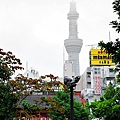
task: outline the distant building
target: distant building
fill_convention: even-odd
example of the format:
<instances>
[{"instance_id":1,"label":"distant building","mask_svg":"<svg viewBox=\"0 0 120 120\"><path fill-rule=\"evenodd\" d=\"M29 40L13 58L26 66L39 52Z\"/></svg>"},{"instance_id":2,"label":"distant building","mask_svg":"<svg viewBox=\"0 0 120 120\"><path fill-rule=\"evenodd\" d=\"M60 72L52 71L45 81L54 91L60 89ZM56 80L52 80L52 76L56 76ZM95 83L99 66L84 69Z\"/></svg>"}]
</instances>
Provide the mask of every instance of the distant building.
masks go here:
<instances>
[{"instance_id":1,"label":"distant building","mask_svg":"<svg viewBox=\"0 0 120 120\"><path fill-rule=\"evenodd\" d=\"M115 78L116 74L113 72L113 68L114 70L115 66L94 66L92 67L87 67L87 68L83 74L82 74L81 78L76 87L77 92L78 91L81 91L82 96L87 100L90 102L94 100L95 99L99 99L99 98L104 92L104 91L108 85L110 81L111 82L114 84L116 83Z\"/></svg>"},{"instance_id":2,"label":"distant building","mask_svg":"<svg viewBox=\"0 0 120 120\"><path fill-rule=\"evenodd\" d=\"M23 74L24 77L26 77L34 79L39 78L39 74L38 71L34 70L35 69L32 69L28 70L24 73Z\"/></svg>"},{"instance_id":3,"label":"distant building","mask_svg":"<svg viewBox=\"0 0 120 120\"><path fill-rule=\"evenodd\" d=\"M90 67L87 67L85 71L81 76L81 78L76 87L77 92L78 91L81 91L82 96L87 100L90 102L94 100L95 99L99 99L100 97L104 92L104 91L108 85L109 83L110 82L114 84L116 83L115 79L116 75L117 74L113 72L113 70L115 67L115 63L112 62L112 55L107 55L109 54L105 51L97 48L91 48L89 54L90 52L89 56L90 62Z\"/></svg>"}]
</instances>

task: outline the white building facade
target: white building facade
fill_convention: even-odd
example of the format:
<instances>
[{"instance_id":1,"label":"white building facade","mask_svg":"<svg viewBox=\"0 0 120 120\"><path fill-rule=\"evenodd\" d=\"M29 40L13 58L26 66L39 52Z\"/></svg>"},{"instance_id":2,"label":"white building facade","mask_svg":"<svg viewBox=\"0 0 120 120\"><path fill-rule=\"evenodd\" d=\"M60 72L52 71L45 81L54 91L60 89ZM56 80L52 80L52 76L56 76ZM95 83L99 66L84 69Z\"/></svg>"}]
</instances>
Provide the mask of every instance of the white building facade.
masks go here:
<instances>
[{"instance_id":1,"label":"white building facade","mask_svg":"<svg viewBox=\"0 0 120 120\"><path fill-rule=\"evenodd\" d=\"M35 79L39 78L39 74L38 71L34 70L36 69L31 69L29 70L28 70L24 73L23 74L24 77Z\"/></svg>"},{"instance_id":2,"label":"white building facade","mask_svg":"<svg viewBox=\"0 0 120 120\"><path fill-rule=\"evenodd\" d=\"M84 98L90 102L94 101L95 99L99 99L100 97L103 93L106 87L108 86L109 82L113 83L114 84L116 83L115 78L116 75L113 71L113 69L116 67L114 66L95 66L91 67L88 67L82 75L80 80L76 87L77 92L78 91L82 91L81 92Z\"/></svg>"}]
</instances>

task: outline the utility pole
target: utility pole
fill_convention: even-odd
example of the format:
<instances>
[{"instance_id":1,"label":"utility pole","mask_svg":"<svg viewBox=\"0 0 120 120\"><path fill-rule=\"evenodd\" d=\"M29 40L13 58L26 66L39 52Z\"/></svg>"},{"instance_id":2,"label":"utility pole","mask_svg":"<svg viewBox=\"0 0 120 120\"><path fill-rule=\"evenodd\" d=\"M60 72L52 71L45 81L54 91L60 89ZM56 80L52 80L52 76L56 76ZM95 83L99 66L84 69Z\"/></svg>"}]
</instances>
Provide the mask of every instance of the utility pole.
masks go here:
<instances>
[{"instance_id":1,"label":"utility pole","mask_svg":"<svg viewBox=\"0 0 120 120\"><path fill-rule=\"evenodd\" d=\"M74 110L73 107L74 109L73 96L73 87L71 85L70 90L70 120L74 120Z\"/></svg>"}]
</instances>

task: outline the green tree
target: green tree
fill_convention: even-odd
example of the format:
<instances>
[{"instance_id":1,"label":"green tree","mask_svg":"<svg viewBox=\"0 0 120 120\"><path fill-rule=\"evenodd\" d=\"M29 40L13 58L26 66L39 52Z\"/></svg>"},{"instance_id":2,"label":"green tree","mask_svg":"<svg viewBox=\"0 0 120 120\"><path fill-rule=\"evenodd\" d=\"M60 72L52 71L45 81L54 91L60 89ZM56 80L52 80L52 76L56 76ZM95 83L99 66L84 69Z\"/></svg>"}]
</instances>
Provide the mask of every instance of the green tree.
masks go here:
<instances>
[{"instance_id":1,"label":"green tree","mask_svg":"<svg viewBox=\"0 0 120 120\"><path fill-rule=\"evenodd\" d=\"M105 43L104 41L100 41L98 44L99 47L102 47L100 48L108 52L109 56L110 54L113 55L113 62L116 63L116 67L114 71L117 72L119 72L120 70L120 41L118 37L114 42L112 41ZM117 16L118 20L113 20L115 21L110 22L110 26L111 24L114 29L115 27L116 33L117 31L119 35L120 29L120 0L116 0L112 3L113 5L113 9L115 13L116 13L118 17ZM117 82L120 82L120 72L117 76Z\"/></svg>"},{"instance_id":2,"label":"green tree","mask_svg":"<svg viewBox=\"0 0 120 120\"><path fill-rule=\"evenodd\" d=\"M20 69L21 70L24 68L20 66L23 64L21 63L20 59L16 58L16 56L11 53L13 52L7 51L9 52L4 52L3 49L0 49L0 83L5 83L6 81L6 83L10 80L12 75L14 74L16 70Z\"/></svg>"},{"instance_id":3,"label":"green tree","mask_svg":"<svg viewBox=\"0 0 120 120\"><path fill-rule=\"evenodd\" d=\"M92 110L92 112L93 116L98 118L102 118L106 120L119 120L120 118L120 87L115 86L117 85L112 85L111 82L108 87L105 91L103 96L99 99L101 100L95 100L95 101L91 103L90 107ZM118 37L114 42L112 41L105 43L103 42L105 41L100 41L98 44L99 47L101 47L101 49L106 51L107 53L108 51L108 55L113 55L113 62L116 63L116 67L114 71L115 72L116 72L119 74L115 77L117 78L117 82L120 82L120 71L119 73L120 69L120 42ZM115 27L116 33L117 31L119 35L120 30L120 0L115 0L113 3L113 7L114 11L117 15L118 16L118 20L117 20L110 22L110 26L111 24L114 29Z\"/></svg>"},{"instance_id":4,"label":"green tree","mask_svg":"<svg viewBox=\"0 0 120 120\"><path fill-rule=\"evenodd\" d=\"M115 85L110 84L106 90L105 89L104 95L100 97L100 100L96 100L90 104L90 108L92 109L92 114L94 117L95 118L103 118L105 120L119 120L120 118L120 89L119 87L115 87Z\"/></svg>"},{"instance_id":5,"label":"green tree","mask_svg":"<svg viewBox=\"0 0 120 120\"><path fill-rule=\"evenodd\" d=\"M10 86L6 84L7 85L1 84L0 85L0 119L3 120L13 120L13 115L14 117L16 110L16 106L17 108L16 104L18 101L19 100L18 97L13 94L10 89Z\"/></svg>"},{"instance_id":6,"label":"green tree","mask_svg":"<svg viewBox=\"0 0 120 120\"><path fill-rule=\"evenodd\" d=\"M103 42L105 41L100 41L98 44L99 48L100 46L102 50L103 49L107 51L108 53L113 55L113 62L115 62L118 66L117 65L118 69L117 67L116 70L117 72L120 68L119 64L120 66L120 42L118 37L115 41L116 42L111 41L106 43ZM114 29L115 27L116 33L117 31L119 35L120 29L120 0L116 0L111 4L113 4L113 8L115 13L116 13L118 17L117 18L119 19L111 22L110 21L110 26L111 24Z\"/></svg>"},{"instance_id":7,"label":"green tree","mask_svg":"<svg viewBox=\"0 0 120 120\"><path fill-rule=\"evenodd\" d=\"M25 116L30 117L29 114L32 115L33 110L34 112L38 111L38 107L36 103L36 105L33 105L24 101L26 97L31 95L33 91L53 91L55 90L51 87L54 85L60 85L61 83L56 81L56 80L58 77L58 76L56 77L51 74L49 75L42 76L38 79L27 78L20 74L16 76L14 80L10 78L15 73L15 71L19 69L21 70L24 68L22 67L21 66L22 63L21 63L20 59L16 58L14 54L13 56L13 53L9 51L8 52L4 52L3 49L0 49L0 88L1 86L0 93L0 99L1 97L0 104L2 109L0 109L0 118L2 118L2 120L10 120L14 117L20 118L21 117L20 115L21 111ZM52 80L50 82L46 82L44 79L47 77L48 77ZM39 108L40 111L43 108ZM22 109L21 107L22 105ZM14 111L13 109L14 107Z\"/></svg>"},{"instance_id":8,"label":"green tree","mask_svg":"<svg viewBox=\"0 0 120 120\"><path fill-rule=\"evenodd\" d=\"M24 68L20 67L21 63L20 60L15 57L16 56L11 53L13 52L7 51L9 52L4 52L1 48L0 50L0 119L5 120L12 120L14 115L15 115L17 104L17 103L19 99L19 97L11 91L11 87L8 83L8 81L12 78L10 77L14 74L15 70L22 69Z\"/></svg>"},{"instance_id":9,"label":"green tree","mask_svg":"<svg viewBox=\"0 0 120 120\"><path fill-rule=\"evenodd\" d=\"M22 106L23 106L20 112L23 113L21 114L27 118L25 119L29 118L27 119L32 119L34 117L38 115L34 113L38 112L36 111L40 111L40 106L39 108L36 104L32 104L25 100L22 101ZM17 115L19 116L15 116L19 119L21 119L21 116Z\"/></svg>"},{"instance_id":10,"label":"green tree","mask_svg":"<svg viewBox=\"0 0 120 120\"><path fill-rule=\"evenodd\" d=\"M42 98L43 101L47 102L47 104L51 106L49 109L49 114L48 114L52 120L62 120L66 119L70 120L70 93L68 89L64 90L66 91L58 91L56 92L56 96L52 97L54 98L49 98L51 97L44 99L46 98ZM75 99L74 101L74 120L88 120L89 116L89 110L85 107L83 107L81 103L76 101Z\"/></svg>"},{"instance_id":11,"label":"green tree","mask_svg":"<svg viewBox=\"0 0 120 120\"><path fill-rule=\"evenodd\" d=\"M110 26L111 24L113 28L115 28L118 33L120 32L120 0L115 0L113 3L113 7L114 11L117 15L118 16L118 20L113 20L115 21L110 22Z\"/></svg>"}]
</instances>

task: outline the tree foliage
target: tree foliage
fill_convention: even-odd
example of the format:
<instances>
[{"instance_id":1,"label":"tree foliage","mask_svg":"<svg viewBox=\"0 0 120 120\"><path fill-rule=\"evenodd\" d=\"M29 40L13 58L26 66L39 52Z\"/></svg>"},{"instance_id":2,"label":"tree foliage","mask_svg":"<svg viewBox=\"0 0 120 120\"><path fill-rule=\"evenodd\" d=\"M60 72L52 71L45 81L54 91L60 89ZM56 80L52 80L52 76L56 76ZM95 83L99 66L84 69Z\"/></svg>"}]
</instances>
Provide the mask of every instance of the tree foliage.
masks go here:
<instances>
[{"instance_id":1,"label":"tree foliage","mask_svg":"<svg viewBox=\"0 0 120 120\"><path fill-rule=\"evenodd\" d=\"M116 85L109 84L108 88L105 91L103 95L104 96L101 96L100 100L95 100L95 101L91 103L90 108L92 109L92 113L95 118L103 118L105 120L119 120L120 118L120 87L116 87ZM119 74L115 77L117 78L117 82L120 82L120 71L119 73L120 69L120 41L118 37L115 41L110 41L106 43L104 41L100 41L98 44L99 47L101 47L101 49L106 51L107 53L108 51L108 55L113 55L113 62L117 64L116 65L114 72L116 72ZM116 33L117 31L119 35L120 30L120 0L115 0L113 3L113 7L114 11L117 15L118 16L118 20L117 20L110 22L110 26L111 24L114 29L115 27Z\"/></svg>"},{"instance_id":2,"label":"tree foliage","mask_svg":"<svg viewBox=\"0 0 120 120\"><path fill-rule=\"evenodd\" d=\"M118 18L117 16L118 20L117 20L110 22L110 26L111 24L113 28L115 28L118 33L120 32L120 0L116 0L113 2L113 6L114 12L117 14Z\"/></svg>"},{"instance_id":3,"label":"tree foliage","mask_svg":"<svg viewBox=\"0 0 120 120\"><path fill-rule=\"evenodd\" d=\"M11 120L15 114L16 113L21 112L19 113L24 113L25 116L30 117L29 115L31 115L33 111L41 110L42 109L37 106L37 102L33 105L24 100L27 98L25 97L32 95L32 92L37 91L42 91L40 92L47 91L54 91L54 90L53 86L57 86L61 85L65 86L60 82L55 80L59 77L57 76L51 75L53 74L42 76L38 79L34 79L25 77L21 74L17 75L14 80L10 78L15 73L15 71L19 69L21 70L24 68L20 66L23 64L21 63L20 59L16 58L15 55L12 54L12 52L4 52L1 48L0 51L0 99L1 97L0 104L2 108L1 110L0 108L0 118L6 119L9 120L8 117L8 115ZM51 82L48 82L44 79L49 77L50 81ZM16 114L16 116L18 115L20 114ZM14 110L11 109L15 108L14 109ZM22 105L22 109L21 107ZM18 109L19 108L21 109ZM19 116L18 117L19 119Z\"/></svg>"},{"instance_id":4,"label":"tree foliage","mask_svg":"<svg viewBox=\"0 0 120 120\"><path fill-rule=\"evenodd\" d=\"M120 57L120 53L119 55L120 51L120 42L118 37L115 42L112 41L105 43L102 41L101 40L98 44L98 46L102 47L100 48L105 50L110 54L114 55L114 61L115 63L119 63L120 61L120 59L117 58ZM110 22L110 26L111 24L114 29L115 27L115 29L119 34L120 30L120 0L116 0L113 2L113 6L114 12L117 14L118 18L117 16L118 20Z\"/></svg>"},{"instance_id":5,"label":"tree foliage","mask_svg":"<svg viewBox=\"0 0 120 120\"><path fill-rule=\"evenodd\" d=\"M118 37L115 41L111 41L106 43L104 41L100 41L98 44L99 47L101 47L101 49L105 50L110 56L110 54L113 55L113 62L116 63L116 67L114 71L117 72L119 72L120 68L120 41ZM120 0L115 0L113 3L113 7L114 11L117 15L118 20L110 22L110 26L111 24L114 29L115 27L116 33L117 31L119 35L120 30ZM120 72L117 77L117 81L120 82Z\"/></svg>"},{"instance_id":6,"label":"tree foliage","mask_svg":"<svg viewBox=\"0 0 120 120\"><path fill-rule=\"evenodd\" d=\"M91 103L90 108L92 109L92 113L95 118L103 118L105 120L119 120L120 118L120 88L118 87L116 87L113 85L111 83L105 91L104 95L102 96L101 96L100 100L95 100L95 101Z\"/></svg>"},{"instance_id":7,"label":"tree foliage","mask_svg":"<svg viewBox=\"0 0 120 120\"><path fill-rule=\"evenodd\" d=\"M16 104L18 101L19 100L17 96L15 96L12 92L11 94L10 86L8 85L0 84L0 119L5 120L13 120L13 116L15 115L17 105Z\"/></svg>"},{"instance_id":8,"label":"tree foliage","mask_svg":"<svg viewBox=\"0 0 120 120\"><path fill-rule=\"evenodd\" d=\"M6 82L10 80L12 75L14 74L16 70L20 69L21 70L24 68L20 66L23 64L21 63L20 59L16 58L16 56L11 53L13 52L7 51L9 52L4 52L3 49L0 49L0 83L5 83L6 80Z\"/></svg>"},{"instance_id":9,"label":"tree foliage","mask_svg":"<svg viewBox=\"0 0 120 120\"><path fill-rule=\"evenodd\" d=\"M8 82L11 78L11 77L14 73L16 70L21 69L19 70L24 69L20 66L21 64L20 59L16 58L15 55L11 54L13 53L9 51L8 52L4 52L3 49L0 49L0 108L1 106L0 111L0 119L5 120L12 120L14 115L16 111L17 103L19 99L20 98L11 91L11 87L8 83Z\"/></svg>"},{"instance_id":10,"label":"tree foliage","mask_svg":"<svg viewBox=\"0 0 120 120\"><path fill-rule=\"evenodd\" d=\"M42 101L44 101L48 103L51 107L47 110L49 110L49 114L48 114L52 120L62 120L68 118L66 119L70 120L70 92L67 88L65 91L58 91L56 92L56 96L47 98L42 98ZM75 99L74 101L74 120L88 120L89 116L89 110L87 108L83 107L81 103L76 101Z\"/></svg>"}]
</instances>

